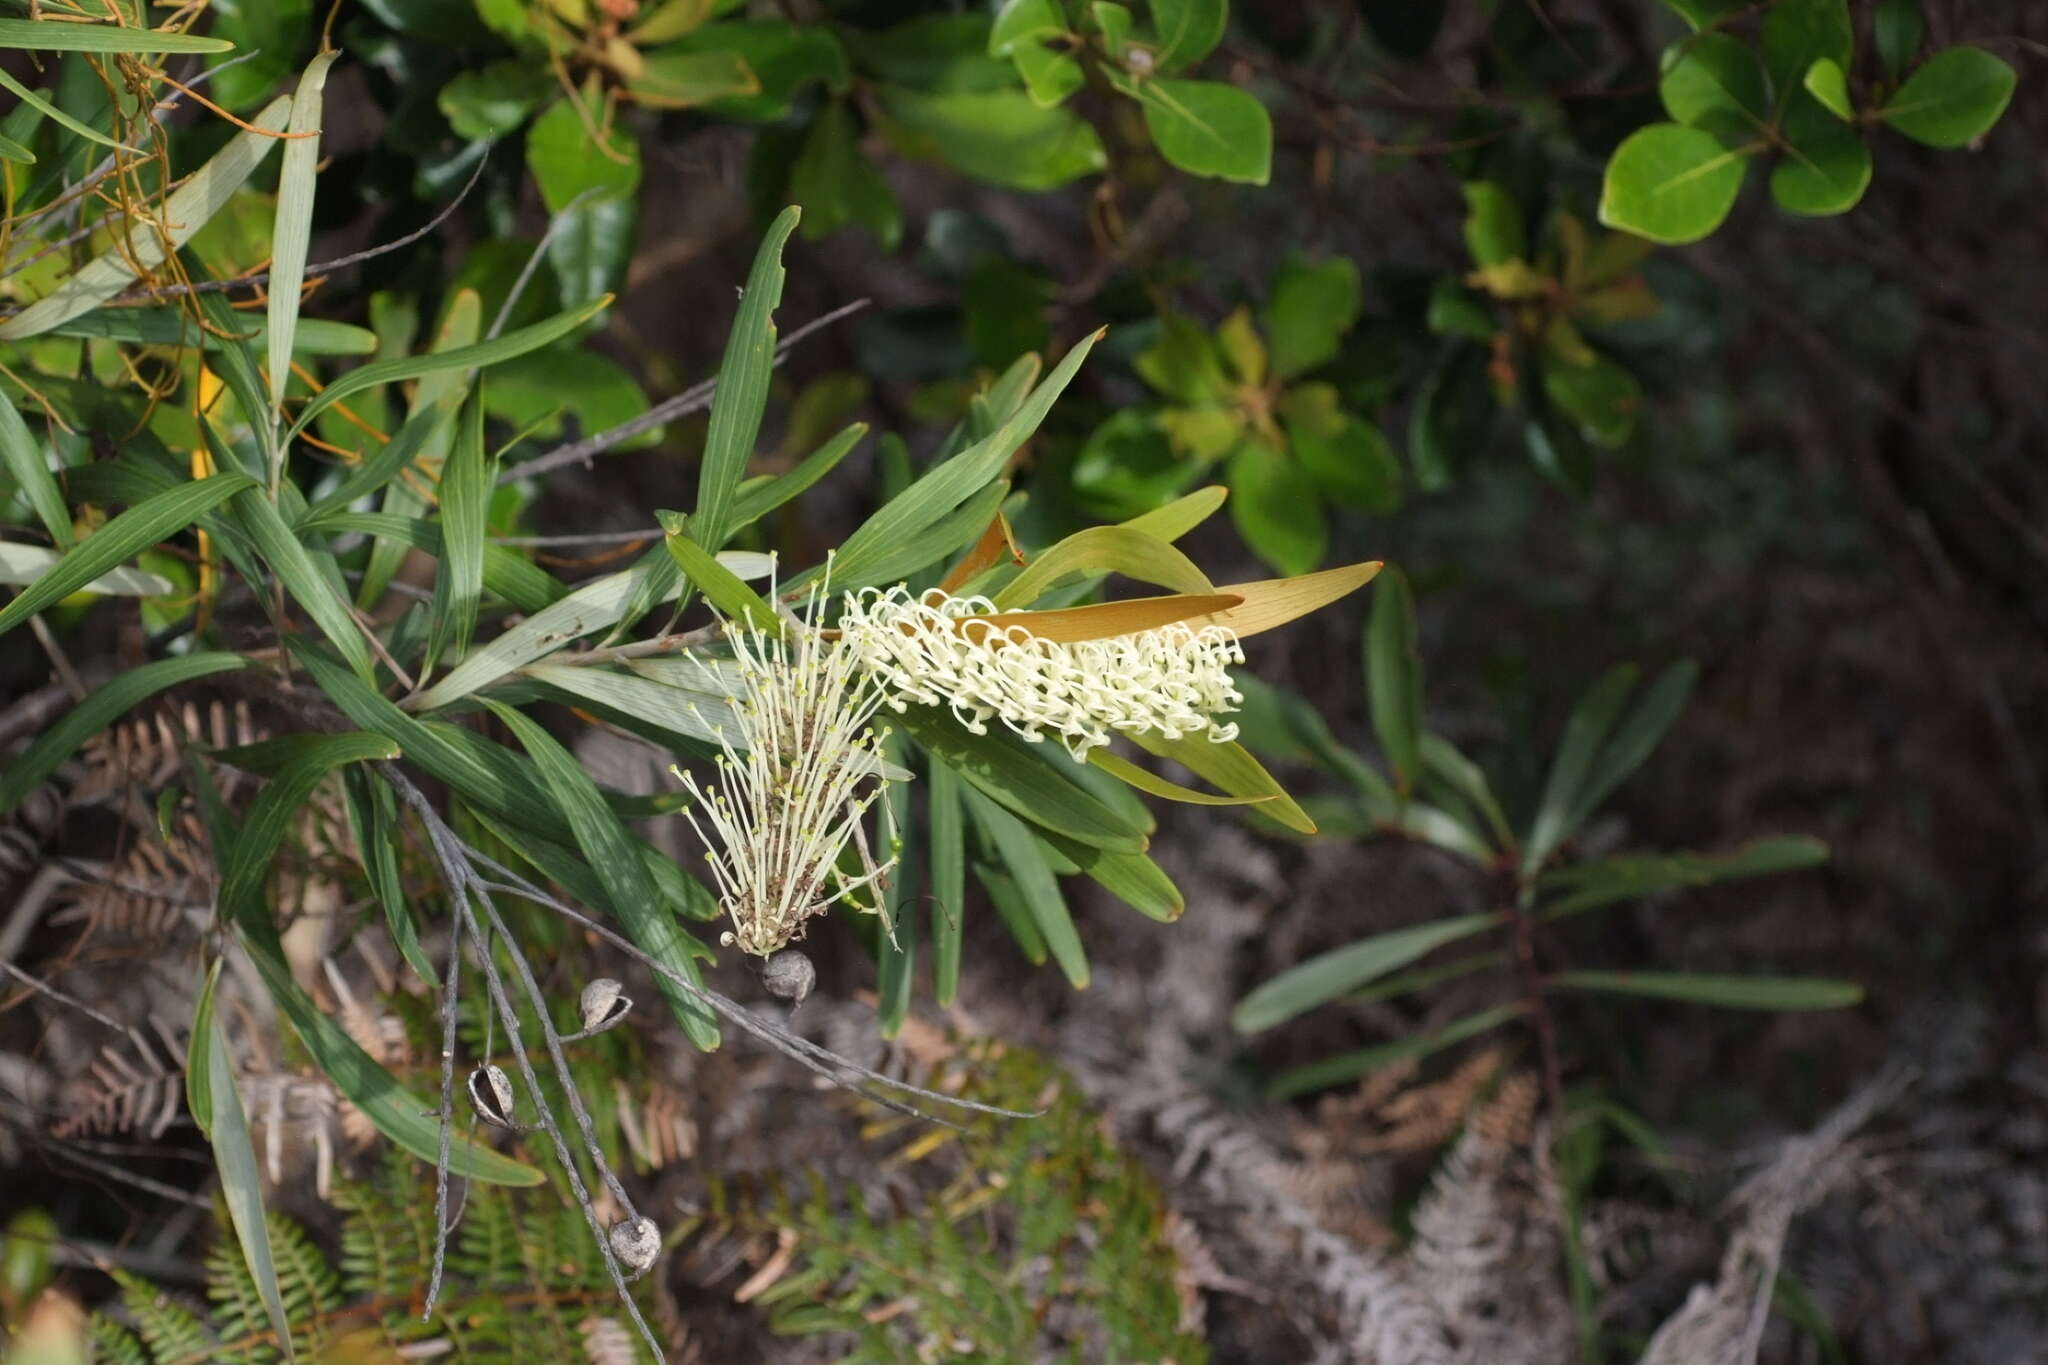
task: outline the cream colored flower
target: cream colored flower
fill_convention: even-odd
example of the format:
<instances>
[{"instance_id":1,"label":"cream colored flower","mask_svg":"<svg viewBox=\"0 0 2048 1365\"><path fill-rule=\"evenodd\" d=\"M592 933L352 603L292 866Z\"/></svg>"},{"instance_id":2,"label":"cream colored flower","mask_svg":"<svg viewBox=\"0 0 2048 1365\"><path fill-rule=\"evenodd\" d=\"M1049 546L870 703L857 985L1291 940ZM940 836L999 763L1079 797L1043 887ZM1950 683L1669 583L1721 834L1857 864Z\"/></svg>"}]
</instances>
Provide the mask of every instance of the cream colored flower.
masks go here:
<instances>
[{"instance_id":1,"label":"cream colored flower","mask_svg":"<svg viewBox=\"0 0 2048 1365\"><path fill-rule=\"evenodd\" d=\"M797 620L787 620L779 633L730 622L727 632L738 666L740 690L732 699L737 734L720 729L719 779L708 792L691 775L678 773L695 804L684 812L705 844L721 904L733 923L723 940L755 955L771 955L802 933L805 921L841 897L879 890L896 857L875 863L862 823L867 810L880 797L890 771L879 755L880 737L868 724L887 697L881 683L862 668L856 653ZM850 841L860 848L863 875L851 878L838 869L839 857ZM814 619L822 597L822 587L813 587L806 607Z\"/></svg>"},{"instance_id":2,"label":"cream colored flower","mask_svg":"<svg viewBox=\"0 0 2048 1365\"><path fill-rule=\"evenodd\" d=\"M1016 625L961 620L995 613L990 600L931 591L918 598L901 586L849 595L839 623L844 643L888 689L888 703L900 713L911 703L948 706L973 733L986 733L986 722L994 717L1031 743L1055 733L1077 760L1110 740L1113 731L1157 733L1169 739L1202 732L1218 743L1236 738L1237 727L1214 719L1243 701L1226 670L1245 659L1233 631L1213 624L1198 629L1179 623L1126 635L1078 642L1056 642L1030 633L1027 613L1001 613L1019 617Z\"/></svg>"}]
</instances>

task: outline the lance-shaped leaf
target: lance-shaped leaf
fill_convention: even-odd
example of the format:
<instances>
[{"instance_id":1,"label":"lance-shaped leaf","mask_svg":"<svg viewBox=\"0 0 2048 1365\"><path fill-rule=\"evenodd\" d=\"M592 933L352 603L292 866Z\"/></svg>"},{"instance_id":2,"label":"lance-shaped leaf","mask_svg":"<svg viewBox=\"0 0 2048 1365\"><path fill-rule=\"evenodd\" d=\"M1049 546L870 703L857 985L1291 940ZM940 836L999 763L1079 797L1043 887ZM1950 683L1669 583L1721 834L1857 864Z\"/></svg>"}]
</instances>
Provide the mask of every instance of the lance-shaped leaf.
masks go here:
<instances>
[{"instance_id":1,"label":"lance-shaped leaf","mask_svg":"<svg viewBox=\"0 0 2048 1365\"><path fill-rule=\"evenodd\" d=\"M1440 946L1477 934L1499 923L1500 915L1491 912L1459 916L1376 935L1307 959L1256 988L1241 1001L1232 1014L1233 1027L1246 1034L1263 1031L1363 987L1416 960Z\"/></svg>"},{"instance_id":2,"label":"lance-shaped leaf","mask_svg":"<svg viewBox=\"0 0 2048 1365\"><path fill-rule=\"evenodd\" d=\"M290 96L279 96L251 120L247 130L237 133L225 147L165 199L162 209L130 228L127 238L74 273L57 289L0 324L0 341L14 341L36 336L93 309L136 281L140 271L153 271L165 261L169 252L182 246L222 208L278 142L277 134L285 128L292 102ZM37 28L60 28L118 34L125 31L69 24L38 24ZM0 29L0 46L5 46L4 30Z\"/></svg>"},{"instance_id":3,"label":"lance-shaped leaf","mask_svg":"<svg viewBox=\"0 0 2048 1365\"><path fill-rule=\"evenodd\" d=\"M1195 790L1161 777L1099 746L1089 751L1088 762L1120 781L1150 795L1184 804L1215 806L1229 806L1255 804L1280 799L1276 793L1252 795L1221 795Z\"/></svg>"},{"instance_id":4,"label":"lance-shaped leaf","mask_svg":"<svg viewBox=\"0 0 2048 1365\"><path fill-rule=\"evenodd\" d=\"M739 314L729 335L707 432L693 524L701 544L714 553L722 545L730 529L732 503L749 462L765 408L769 378L773 365L776 331L771 317L781 297L785 274L780 257L784 245L800 219L800 210L794 205L782 210L763 239L742 295Z\"/></svg>"},{"instance_id":5,"label":"lance-shaped leaf","mask_svg":"<svg viewBox=\"0 0 2048 1365\"><path fill-rule=\"evenodd\" d=\"M255 486L254 480L240 473L225 473L166 489L122 513L68 551L61 560L0 610L0 635L79 589L84 588L128 559L170 537L235 494Z\"/></svg>"},{"instance_id":6,"label":"lance-shaped leaf","mask_svg":"<svg viewBox=\"0 0 2048 1365\"><path fill-rule=\"evenodd\" d=\"M1024 824L976 789L968 792L968 808L1009 872L1017 892L1047 948L1071 984L1078 989L1088 986L1090 974L1088 959L1042 847Z\"/></svg>"},{"instance_id":7,"label":"lance-shaped leaf","mask_svg":"<svg viewBox=\"0 0 2048 1365\"><path fill-rule=\"evenodd\" d=\"M929 876L933 903L932 922L934 997L941 1007L951 1006L957 994L964 915L965 877L964 825L964 794L960 777L945 762L934 757L927 765Z\"/></svg>"},{"instance_id":8,"label":"lance-shaped leaf","mask_svg":"<svg viewBox=\"0 0 2048 1365\"><path fill-rule=\"evenodd\" d=\"M1075 841L1118 852L1141 853L1146 846L1145 834L1111 807L1076 786L1043 761L1024 751L1024 746L995 733L974 735L945 710L912 706L897 721L938 760L954 768L972 788L1020 816Z\"/></svg>"},{"instance_id":9,"label":"lance-shaped leaf","mask_svg":"<svg viewBox=\"0 0 2048 1365\"><path fill-rule=\"evenodd\" d=\"M1216 588L1194 562L1167 542L1141 531L1119 526L1103 526L1079 531L1043 552L991 599L999 610L1024 606L1055 587L1062 579L1084 575L1114 573L1183 594L1215 596Z\"/></svg>"},{"instance_id":10,"label":"lance-shaped leaf","mask_svg":"<svg viewBox=\"0 0 2048 1365\"><path fill-rule=\"evenodd\" d=\"M186 1099L194 1120L211 1141L223 1196L247 1269L287 1362L295 1360L288 1320L278 1282L262 1200L261 1179L246 1118L234 1080L234 1067L214 1008L222 960L216 959L208 971L195 1014L188 1051Z\"/></svg>"},{"instance_id":11,"label":"lance-shaped leaf","mask_svg":"<svg viewBox=\"0 0 2048 1365\"><path fill-rule=\"evenodd\" d=\"M1612 858L1575 863L1545 873L1538 882L1541 889L1558 894L1558 899L1543 909L1542 920L1560 919L1615 902L1682 887L1706 886L1723 881L1807 869L1827 861L1828 847L1824 842L1804 835L1761 839L1730 852L1718 854L1685 853L1659 856Z\"/></svg>"},{"instance_id":12,"label":"lance-shaped leaf","mask_svg":"<svg viewBox=\"0 0 2048 1365\"><path fill-rule=\"evenodd\" d=\"M1154 732L1137 732L1128 737L1156 756L1176 761L1230 795L1257 799L1259 811L1298 833L1314 834L1317 828L1313 820L1249 751L1235 741L1218 743L1205 734L1184 735L1171 741Z\"/></svg>"},{"instance_id":13,"label":"lance-shaped leaf","mask_svg":"<svg viewBox=\"0 0 2048 1365\"><path fill-rule=\"evenodd\" d=\"M328 72L339 52L329 51L316 55L304 71L293 97L287 130L292 136L283 155L273 236L268 308L268 347L270 398L280 418L290 373L290 361L311 234L323 107L323 91Z\"/></svg>"},{"instance_id":14,"label":"lance-shaped leaf","mask_svg":"<svg viewBox=\"0 0 2048 1365\"><path fill-rule=\"evenodd\" d=\"M1344 1083L1402 1061L1421 1058L1488 1031L1526 1012L1526 1002L1515 1002L1479 1011L1439 1030L1356 1051L1341 1054L1283 1073L1268 1086L1267 1095L1274 1100L1286 1099Z\"/></svg>"},{"instance_id":15,"label":"lance-shaped leaf","mask_svg":"<svg viewBox=\"0 0 2048 1365\"><path fill-rule=\"evenodd\" d=\"M1317 610L1361 588L1381 571L1382 561L1371 561L1290 577L1216 586L1217 594L1243 598L1240 604L1215 613L1207 623L1228 627L1242 638L1274 628Z\"/></svg>"},{"instance_id":16,"label":"lance-shaped leaf","mask_svg":"<svg viewBox=\"0 0 2048 1365\"><path fill-rule=\"evenodd\" d=\"M1555 973L1546 979L1552 988L1628 995L1709 1005L1724 1008L1776 1011L1802 1011L1847 1008L1863 1001L1863 988L1855 982L1819 978L1729 975L1675 972L1578 970Z\"/></svg>"},{"instance_id":17,"label":"lance-shaped leaf","mask_svg":"<svg viewBox=\"0 0 2048 1365\"><path fill-rule=\"evenodd\" d=\"M54 20L0 19L0 47L44 52L153 53L182 54L217 53L233 50L234 44L224 39L149 29Z\"/></svg>"},{"instance_id":18,"label":"lance-shaped leaf","mask_svg":"<svg viewBox=\"0 0 2048 1365\"><path fill-rule=\"evenodd\" d=\"M1180 622L1193 622L1200 626L1210 624L1214 617L1239 605L1243 599L1233 594L1218 593L1211 595L1177 595L1123 600L1080 607L971 615L954 618L955 629L965 630L979 623L998 632L1017 627L1053 643L1070 643L1130 635Z\"/></svg>"}]
</instances>

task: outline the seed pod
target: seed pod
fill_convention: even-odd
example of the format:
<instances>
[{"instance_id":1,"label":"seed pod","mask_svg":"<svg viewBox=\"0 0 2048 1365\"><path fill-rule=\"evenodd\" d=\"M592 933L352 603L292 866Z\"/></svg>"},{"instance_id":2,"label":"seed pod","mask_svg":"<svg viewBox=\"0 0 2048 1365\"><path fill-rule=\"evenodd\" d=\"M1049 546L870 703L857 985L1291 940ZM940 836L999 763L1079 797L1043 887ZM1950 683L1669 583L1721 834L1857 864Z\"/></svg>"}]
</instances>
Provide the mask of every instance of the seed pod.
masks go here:
<instances>
[{"instance_id":1,"label":"seed pod","mask_svg":"<svg viewBox=\"0 0 2048 1365\"><path fill-rule=\"evenodd\" d=\"M587 984L581 995L580 1006L583 1031L587 1034L599 1032L613 1027L623 1019L632 1006L632 999L623 996L621 982L610 978L598 978Z\"/></svg>"},{"instance_id":2,"label":"seed pod","mask_svg":"<svg viewBox=\"0 0 2048 1365\"><path fill-rule=\"evenodd\" d=\"M515 1129L520 1127L513 1117L514 1095L508 1076L503 1069L493 1064L483 1064L473 1070L468 1081L468 1088L474 1106L483 1119L496 1125Z\"/></svg>"},{"instance_id":3,"label":"seed pod","mask_svg":"<svg viewBox=\"0 0 2048 1365\"><path fill-rule=\"evenodd\" d=\"M642 1218L624 1218L613 1224L608 1231L608 1241L615 1256L636 1277L650 1269L662 1248L660 1230L652 1219Z\"/></svg>"},{"instance_id":4,"label":"seed pod","mask_svg":"<svg viewBox=\"0 0 2048 1365\"><path fill-rule=\"evenodd\" d=\"M770 994L799 1006L812 991L816 981L816 970L810 959L801 951L791 948L783 948L770 956L764 966L762 976L764 986Z\"/></svg>"}]
</instances>

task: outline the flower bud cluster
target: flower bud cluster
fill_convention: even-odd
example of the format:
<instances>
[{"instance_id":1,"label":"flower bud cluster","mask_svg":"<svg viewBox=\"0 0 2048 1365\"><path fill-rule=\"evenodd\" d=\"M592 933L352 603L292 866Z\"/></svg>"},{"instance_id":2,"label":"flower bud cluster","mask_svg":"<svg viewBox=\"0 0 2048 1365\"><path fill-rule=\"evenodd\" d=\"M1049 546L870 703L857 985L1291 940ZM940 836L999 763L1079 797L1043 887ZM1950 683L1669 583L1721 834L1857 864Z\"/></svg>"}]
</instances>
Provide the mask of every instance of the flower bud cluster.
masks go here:
<instances>
[{"instance_id":1,"label":"flower bud cluster","mask_svg":"<svg viewBox=\"0 0 2048 1365\"><path fill-rule=\"evenodd\" d=\"M1235 739L1237 727L1214 720L1243 701L1227 670L1245 659L1235 633L1227 628L1177 623L1115 637L1071 642L1050 640L1029 631L1030 613L997 613L988 598L932 592L915 596L900 585L885 591L870 589L848 596L839 622L842 642L888 690L888 704L900 712L910 704L945 705L974 733L985 733L989 719L997 719L1031 743L1054 733L1077 760L1110 740L1113 732L1154 732L1168 739L1205 732L1216 743Z\"/></svg>"}]
</instances>

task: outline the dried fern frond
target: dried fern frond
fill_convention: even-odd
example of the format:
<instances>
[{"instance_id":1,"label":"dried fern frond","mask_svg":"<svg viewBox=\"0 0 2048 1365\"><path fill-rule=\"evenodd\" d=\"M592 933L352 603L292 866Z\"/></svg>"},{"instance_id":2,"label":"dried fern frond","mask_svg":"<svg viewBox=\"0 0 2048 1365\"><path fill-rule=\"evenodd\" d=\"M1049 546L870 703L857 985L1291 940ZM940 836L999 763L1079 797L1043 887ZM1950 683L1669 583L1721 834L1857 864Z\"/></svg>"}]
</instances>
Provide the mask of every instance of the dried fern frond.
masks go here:
<instances>
[{"instance_id":1,"label":"dried fern frond","mask_svg":"<svg viewBox=\"0 0 2048 1365\"><path fill-rule=\"evenodd\" d=\"M70 863L82 875L64 896L66 904L52 916L51 923L83 925L82 937L108 936L159 947L189 937L212 913L213 863L201 842L180 836L168 842L150 838L134 841L114 864L97 874Z\"/></svg>"},{"instance_id":2,"label":"dried fern frond","mask_svg":"<svg viewBox=\"0 0 2048 1365\"><path fill-rule=\"evenodd\" d=\"M83 771L69 793L74 805L104 800L132 791L155 792L179 779L186 749L196 744L217 749L255 743L269 734L254 722L246 699L229 705L217 699L201 707L197 702L169 702L149 713L113 726L90 739L80 753Z\"/></svg>"},{"instance_id":3,"label":"dried fern frond","mask_svg":"<svg viewBox=\"0 0 2048 1365\"><path fill-rule=\"evenodd\" d=\"M153 1047L145 1030L131 1027L123 1039L103 1046L86 1075L73 1082L71 1092L62 1099L65 1116L53 1128L59 1138L141 1129L158 1138L178 1116L184 1089L184 1045L161 1020L152 1016L151 1022L160 1044Z\"/></svg>"}]
</instances>

